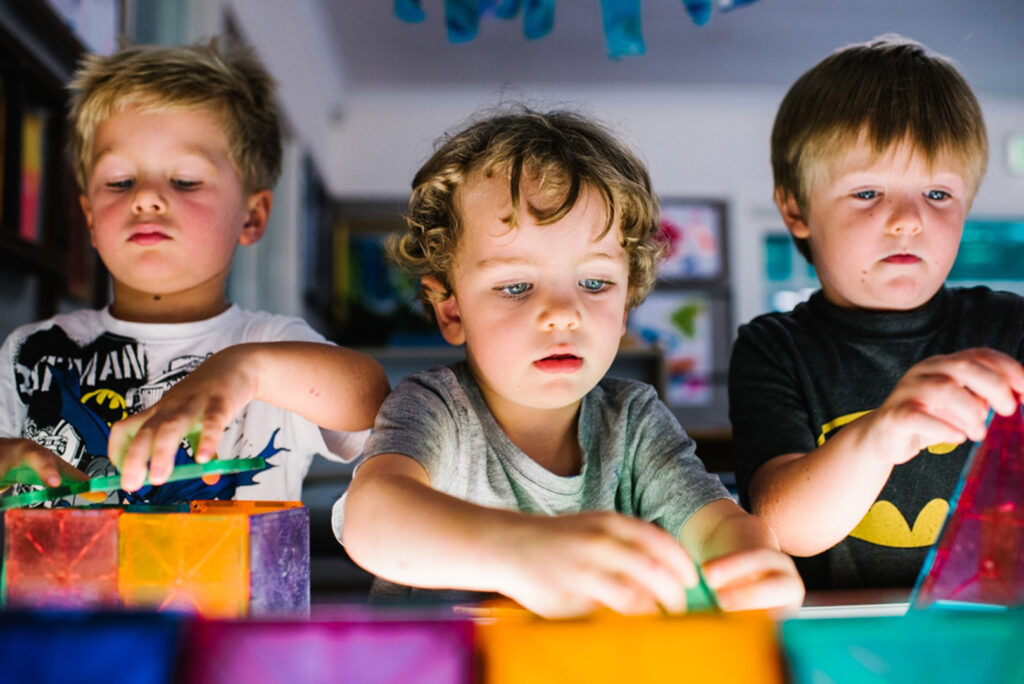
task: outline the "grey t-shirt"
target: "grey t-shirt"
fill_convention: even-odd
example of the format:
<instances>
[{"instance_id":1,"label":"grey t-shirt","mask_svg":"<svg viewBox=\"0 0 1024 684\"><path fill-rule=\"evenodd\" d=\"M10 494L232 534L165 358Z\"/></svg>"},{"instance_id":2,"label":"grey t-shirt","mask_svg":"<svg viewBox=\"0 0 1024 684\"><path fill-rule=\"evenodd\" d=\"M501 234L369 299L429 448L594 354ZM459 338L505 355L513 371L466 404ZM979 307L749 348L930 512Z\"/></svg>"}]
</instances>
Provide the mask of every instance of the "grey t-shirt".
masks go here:
<instances>
[{"instance_id":1,"label":"grey t-shirt","mask_svg":"<svg viewBox=\"0 0 1024 684\"><path fill-rule=\"evenodd\" d=\"M539 465L512 443L496 422L464 362L411 375L398 385L382 406L364 452L366 459L381 453L396 453L412 457L424 466L435 489L483 506L552 515L574 513L587 510L612 510L656 523L675 537L693 513L711 501L729 496L717 477L707 472L695 452L695 445L649 385L631 380L605 379L583 398L577 433L584 460L580 475L561 477ZM332 521L336 536L341 540L344 496L334 505Z\"/></svg>"}]
</instances>

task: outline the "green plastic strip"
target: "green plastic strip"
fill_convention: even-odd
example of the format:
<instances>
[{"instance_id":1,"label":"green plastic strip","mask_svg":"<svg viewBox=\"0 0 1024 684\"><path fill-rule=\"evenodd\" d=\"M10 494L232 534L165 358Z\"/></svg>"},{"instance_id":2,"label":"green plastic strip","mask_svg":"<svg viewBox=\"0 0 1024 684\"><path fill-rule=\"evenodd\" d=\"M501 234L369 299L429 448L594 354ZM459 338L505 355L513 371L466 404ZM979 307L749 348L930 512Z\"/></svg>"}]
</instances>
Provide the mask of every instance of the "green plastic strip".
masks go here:
<instances>
[{"instance_id":1,"label":"green plastic strip","mask_svg":"<svg viewBox=\"0 0 1024 684\"><path fill-rule=\"evenodd\" d=\"M120 489L120 475L95 477L87 481L77 481L63 477L61 485L8 496L0 497L0 510L19 507L88 492L108 492ZM265 459L258 457L241 459L214 460L204 464L188 464L175 467L167 482L199 478L208 475L230 474L260 469L266 466ZM42 485L40 478L33 470L26 466L17 466L9 471L0 482L0 487L6 487L13 484ZM144 484L150 484L148 478Z\"/></svg>"},{"instance_id":2,"label":"green plastic strip","mask_svg":"<svg viewBox=\"0 0 1024 684\"><path fill-rule=\"evenodd\" d=\"M698 576L698 582L693 587L685 587L688 613L699 612L720 612L720 606L714 592L708 584L699 565L695 564Z\"/></svg>"}]
</instances>

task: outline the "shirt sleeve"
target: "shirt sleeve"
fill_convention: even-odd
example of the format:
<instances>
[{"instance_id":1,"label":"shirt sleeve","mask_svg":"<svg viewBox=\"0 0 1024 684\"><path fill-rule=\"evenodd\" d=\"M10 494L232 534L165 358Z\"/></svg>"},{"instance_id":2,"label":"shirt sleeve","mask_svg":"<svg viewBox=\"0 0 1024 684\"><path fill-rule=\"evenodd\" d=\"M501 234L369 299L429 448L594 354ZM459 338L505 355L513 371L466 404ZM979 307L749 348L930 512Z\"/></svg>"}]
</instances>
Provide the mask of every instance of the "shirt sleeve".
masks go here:
<instances>
[{"instance_id":1,"label":"shirt sleeve","mask_svg":"<svg viewBox=\"0 0 1024 684\"><path fill-rule=\"evenodd\" d=\"M439 481L449 470L446 466L457 449L458 436L451 401L443 384L434 382L429 374L417 373L401 381L385 400L377 416L373 430L364 448L365 459L383 453L395 453L407 456L422 464L431 479L432 487L443 489L443 482Z\"/></svg>"},{"instance_id":2,"label":"shirt sleeve","mask_svg":"<svg viewBox=\"0 0 1024 684\"><path fill-rule=\"evenodd\" d=\"M748 488L751 477L762 464L774 457L790 453L805 453L814 449L816 445L805 400L797 376L796 346L776 341L757 326L741 326L732 351L728 376L729 411L732 426L734 463L740 503L749 510Z\"/></svg>"},{"instance_id":3,"label":"shirt sleeve","mask_svg":"<svg viewBox=\"0 0 1024 684\"><path fill-rule=\"evenodd\" d=\"M0 405L0 437L7 438L13 438L20 437L20 427L27 413L27 408L19 399L14 363L14 350L17 344L16 334L7 337L0 349Z\"/></svg>"},{"instance_id":4,"label":"shirt sleeve","mask_svg":"<svg viewBox=\"0 0 1024 684\"><path fill-rule=\"evenodd\" d=\"M629 404L628 421L637 428L627 430L628 449L634 453L630 482L623 482L632 500L631 507L635 515L658 525L677 538L683 526L696 511L712 501L730 496L717 476L708 472L696 452L697 445L686 433L670 410L657 396L653 388L648 387Z\"/></svg>"}]
</instances>

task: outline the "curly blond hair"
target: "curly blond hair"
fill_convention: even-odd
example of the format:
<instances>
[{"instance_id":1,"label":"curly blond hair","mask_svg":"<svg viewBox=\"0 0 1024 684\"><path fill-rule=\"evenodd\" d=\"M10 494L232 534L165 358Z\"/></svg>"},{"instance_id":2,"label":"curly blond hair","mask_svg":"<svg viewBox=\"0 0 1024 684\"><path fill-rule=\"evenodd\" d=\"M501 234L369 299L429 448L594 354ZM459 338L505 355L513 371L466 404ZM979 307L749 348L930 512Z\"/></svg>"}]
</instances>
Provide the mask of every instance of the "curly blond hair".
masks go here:
<instances>
[{"instance_id":1,"label":"curly blond hair","mask_svg":"<svg viewBox=\"0 0 1024 684\"><path fill-rule=\"evenodd\" d=\"M229 155L247 192L272 189L280 172L282 153L280 118L275 99L275 82L251 49L239 44L221 45L218 39L204 43L170 47L139 45L126 47L109 56L89 55L83 58L71 81L70 140L76 178L82 190L86 190L92 166L95 130L100 123L114 114L130 107L138 107L145 111L163 111L175 109L207 109L220 117L227 140Z\"/></svg>"},{"instance_id":2,"label":"curly blond hair","mask_svg":"<svg viewBox=\"0 0 1024 684\"><path fill-rule=\"evenodd\" d=\"M442 140L435 152L414 177L404 232L388 239L388 254L395 263L415 277L432 276L444 286L445 292L437 293L423 287L420 291L428 315L433 314L430 302L450 296L452 263L463 229L456 196L472 174L479 172L490 178L507 178L512 208L508 223L515 230L522 200L521 183L526 179L543 179L541 191L556 200L547 209L528 208L539 225L555 223L571 211L585 186L597 192L606 209L605 232L614 228L617 220L629 266L628 306L638 306L653 286L661 246L657 241L659 210L644 163L602 126L570 111L539 112L522 107L484 117Z\"/></svg>"}]
</instances>

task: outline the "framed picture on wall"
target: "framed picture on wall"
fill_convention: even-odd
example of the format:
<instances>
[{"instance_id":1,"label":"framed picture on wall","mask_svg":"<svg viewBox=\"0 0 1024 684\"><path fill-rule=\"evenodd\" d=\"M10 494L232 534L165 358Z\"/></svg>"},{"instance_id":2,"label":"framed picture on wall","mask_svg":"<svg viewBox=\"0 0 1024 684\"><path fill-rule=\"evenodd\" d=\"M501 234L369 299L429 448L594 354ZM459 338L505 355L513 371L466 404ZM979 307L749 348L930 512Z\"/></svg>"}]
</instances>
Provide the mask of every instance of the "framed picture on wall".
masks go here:
<instances>
[{"instance_id":1,"label":"framed picture on wall","mask_svg":"<svg viewBox=\"0 0 1024 684\"><path fill-rule=\"evenodd\" d=\"M662 351L664 400L671 406L707 406L711 401L715 369L714 346L716 337L713 322L714 299L706 292L695 290L656 290L650 294L642 304L630 313L627 326L628 331L640 346L658 346Z\"/></svg>"},{"instance_id":2,"label":"framed picture on wall","mask_svg":"<svg viewBox=\"0 0 1024 684\"><path fill-rule=\"evenodd\" d=\"M665 252L659 267L659 281L665 284L699 281L723 281L728 277L725 252L725 212L724 203L718 201L693 199L664 199L661 203L660 237L665 242Z\"/></svg>"}]
</instances>

